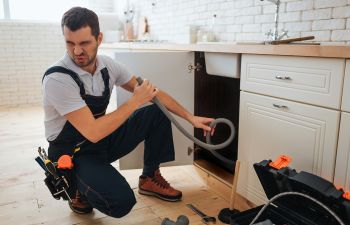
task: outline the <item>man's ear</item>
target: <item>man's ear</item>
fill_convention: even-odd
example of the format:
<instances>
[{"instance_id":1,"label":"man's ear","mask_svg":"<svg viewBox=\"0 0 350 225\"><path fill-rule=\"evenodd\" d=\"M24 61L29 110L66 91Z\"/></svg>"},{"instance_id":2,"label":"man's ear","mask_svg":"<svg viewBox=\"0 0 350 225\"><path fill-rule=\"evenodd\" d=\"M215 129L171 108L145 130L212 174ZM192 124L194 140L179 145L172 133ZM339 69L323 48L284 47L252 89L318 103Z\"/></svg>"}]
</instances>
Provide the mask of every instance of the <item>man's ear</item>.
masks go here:
<instances>
[{"instance_id":1,"label":"man's ear","mask_svg":"<svg viewBox=\"0 0 350 225\"><path fill-rule=\"evenodd\" d=\"M101 31L98 36L97 42L98 40L98 45L100 45L103 39L103 34Z\"/></svg>"}]
</instances>

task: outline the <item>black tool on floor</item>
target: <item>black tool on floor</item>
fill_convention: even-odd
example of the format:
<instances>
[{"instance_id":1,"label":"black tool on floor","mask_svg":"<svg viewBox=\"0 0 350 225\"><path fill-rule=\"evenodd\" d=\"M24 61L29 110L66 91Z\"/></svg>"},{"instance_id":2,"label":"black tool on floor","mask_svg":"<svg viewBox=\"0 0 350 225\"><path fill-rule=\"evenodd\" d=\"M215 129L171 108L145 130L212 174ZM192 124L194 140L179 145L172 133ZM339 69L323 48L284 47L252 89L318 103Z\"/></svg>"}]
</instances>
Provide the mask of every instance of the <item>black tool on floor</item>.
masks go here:
<instances>
[{"instance_id":1,"label":"black tool on floor","mask_svg":"<svg viewBox=\"0 0 350 225\"><path fill-rule=\"evenodd\" d=\"M254 164L254 168L267 197L269 200L266 204L232 215L230 221L230 225L242 225L263 224L262 222L269 220L272 224L281 225L287 224L290 225L346 225L350 224L350 193L345 193L342 189L338 189L330 182L316 175L304 171L298 172L296 170L289 168L287 163L289 157L281 156L280 159L273 162L270 160L265 160Z\"/></svg>"},{"instance_id":2,"label":"black tool on floor","mask_svg":"<svg viewBox=\"0 0 350 225\"><path fill-rule=\"evenodd\" d=\"M164 218L161 224L162 225L189 225L189 220L186 216L182 215L180 215L175 222L171 220L168 218Z\"/></svg>"},{"instance_id":3,"label":"black tool on floor","mask_svg":"<svg viewBox=\"0 0 350 225\"><path fill-rule=\"evenodd\" d=\"M214 217L208 216L202 212L197 208L193 205L191 204L187 204L185 205L189 208L202 218L202 222L206 224L213 223L215 224L216 222L216 218Z\"/></svg>"}]
</instances>

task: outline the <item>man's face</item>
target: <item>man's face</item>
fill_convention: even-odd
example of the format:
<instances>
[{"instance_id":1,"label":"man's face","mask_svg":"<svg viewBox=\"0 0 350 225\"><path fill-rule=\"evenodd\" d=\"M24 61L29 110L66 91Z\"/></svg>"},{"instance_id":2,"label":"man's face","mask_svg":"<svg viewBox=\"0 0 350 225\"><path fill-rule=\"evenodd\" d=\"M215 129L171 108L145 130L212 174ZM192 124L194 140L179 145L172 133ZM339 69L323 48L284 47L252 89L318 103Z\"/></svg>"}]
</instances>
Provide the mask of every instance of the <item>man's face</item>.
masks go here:
<instances>
[{"instance_id":1,"label":"man's face","mask_svg":"<svg viewBox=\"0 0 350 225\"><path fill-rule=\"evenodd\" d=\"M98 47L102 40L102 34L100 33L97 39L97 41L91 32L91 28L88 26L79 29L75 31L72 31L64 25L63 32L66 43L66 48L69 55L75 63L77 65L83 69L86 69L94 63L96 58L97 52Z\"/></svg>"}]
</instances>

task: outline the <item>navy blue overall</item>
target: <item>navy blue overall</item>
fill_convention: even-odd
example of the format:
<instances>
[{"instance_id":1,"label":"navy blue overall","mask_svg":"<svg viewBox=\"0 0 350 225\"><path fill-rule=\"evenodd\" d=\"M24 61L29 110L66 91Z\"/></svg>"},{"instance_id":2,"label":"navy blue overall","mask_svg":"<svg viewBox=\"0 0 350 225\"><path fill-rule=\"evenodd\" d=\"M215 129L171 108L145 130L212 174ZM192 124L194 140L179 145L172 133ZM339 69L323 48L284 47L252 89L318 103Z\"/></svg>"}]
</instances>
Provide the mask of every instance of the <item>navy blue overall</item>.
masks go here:
<instances>
[{"instance_id":1,"label":"navy blue overall","mask_svg":"<svg viewBox=\"0 0 350 225\"><path fill-rule=\"evenodd\" d=\"M63 154L73 155L74 149L81 148L74 155L73 159L74 165L72 176L72 181L76 186L82 195L85 196L91 206L110 216L119 218L127 214L135 204L136 200L133 192L123 176L110 164L132 151L141 141L145 140L144 153L144 165L158 165L161 163L174 160L174 148L172 134L171 124L169 120L155 104L137 110L116 130L111 134L96 143L92 143L85 138L67 121L62 130L54 141L49 141L49 147L48 151L49 157L52 161L56 161ZM104 115L110 98L109 77L107 67L101 70L105 88L102 96L94 96L86 94L83 84L76 73L63 67L52 67L46 71L44 77L54 72L64 73L72 77L78 85L80 89L80 94L95 117L95 118Z\"/></svg>"}]
</instances>

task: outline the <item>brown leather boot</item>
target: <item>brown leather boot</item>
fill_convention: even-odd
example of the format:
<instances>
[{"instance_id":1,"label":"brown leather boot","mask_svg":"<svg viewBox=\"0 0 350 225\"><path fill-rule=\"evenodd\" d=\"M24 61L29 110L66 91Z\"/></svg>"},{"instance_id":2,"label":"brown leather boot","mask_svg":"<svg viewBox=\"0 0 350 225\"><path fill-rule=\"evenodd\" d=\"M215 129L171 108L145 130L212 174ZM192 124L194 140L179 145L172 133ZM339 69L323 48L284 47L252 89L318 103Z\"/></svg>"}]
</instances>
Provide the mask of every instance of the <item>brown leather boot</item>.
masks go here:
<instances>
[{"instance_id":1,"label":"brown leather boot","mask_svg":"<svg viewBox=\"0 0 350 225\"><path fill-rule=\"evenodd\" d=\"M82 199L82 196L78 190L77 189L76 194L74 198L73 197L71 203L69 200L69 206L73 212L80 214L86 214L91 213L93 209L86 200Z\"/></svg>"},{"instance_id":2,"label":"brown leather boot","mask_svg":"<svg viewBox=\"0 0 350 225\"><path fill-rule=\"evenodd\" d=\"M169 183L164 179L160 173L159 169L155 172L154 177L140 176L139 181L139 188L138 192L141 194L145 195L149 195L157 197L163 200L170 201L177 201L181 200L182 196L182 192L171 187Z\"/></svg>"}]
</instances>

